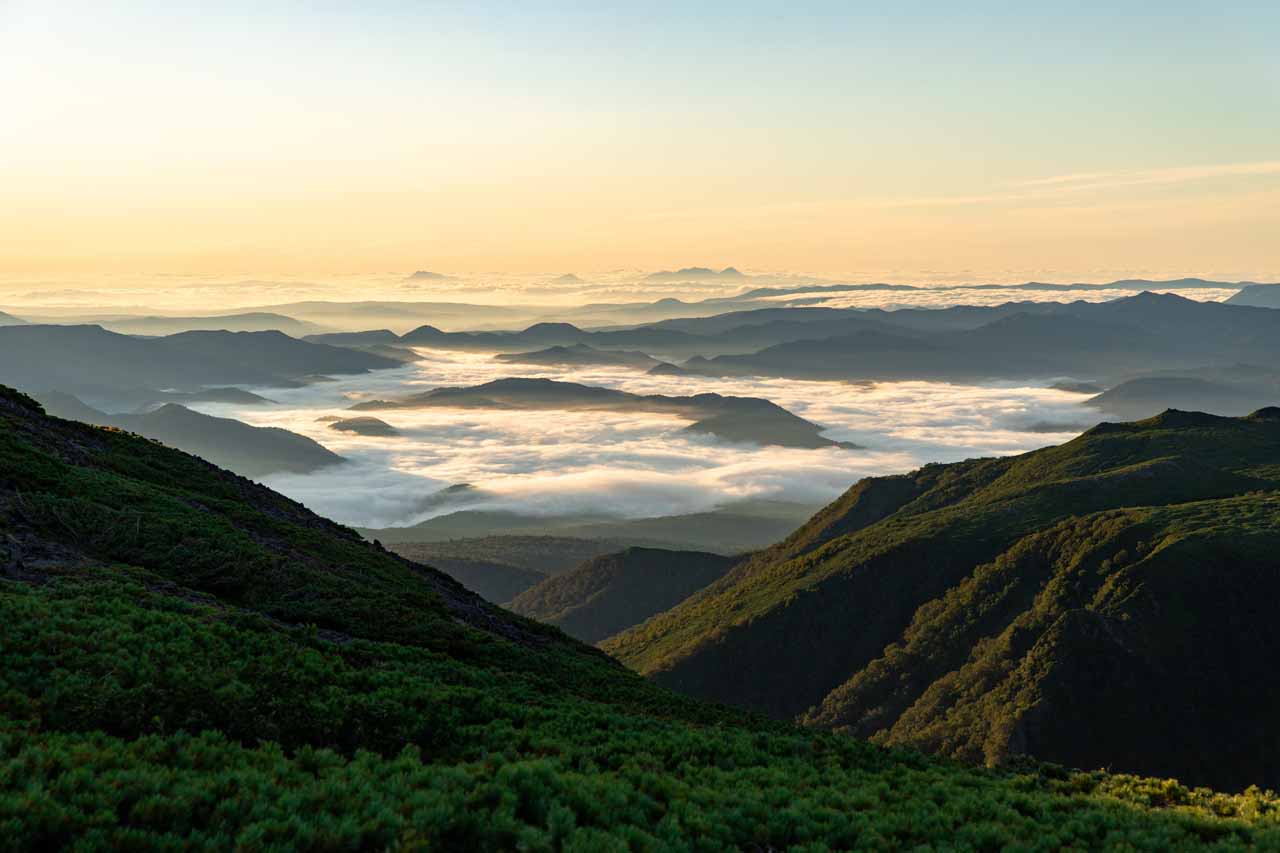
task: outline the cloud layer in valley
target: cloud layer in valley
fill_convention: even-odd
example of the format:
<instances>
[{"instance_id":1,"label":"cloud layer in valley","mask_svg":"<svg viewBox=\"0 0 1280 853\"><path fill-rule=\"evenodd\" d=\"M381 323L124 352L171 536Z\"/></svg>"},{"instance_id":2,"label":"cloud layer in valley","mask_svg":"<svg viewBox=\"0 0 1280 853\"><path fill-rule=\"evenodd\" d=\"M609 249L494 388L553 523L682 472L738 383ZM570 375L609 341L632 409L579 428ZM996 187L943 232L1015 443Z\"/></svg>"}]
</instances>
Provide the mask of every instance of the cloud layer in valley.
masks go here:
<instances>
[{"instance_id":1,"label":"cloud layer in valley","mask_svg":"<svg viewBox=\"0 0 1280 853\"><path fill-rule=\"evenodd\" d=\"M1097 418L1079 404L1084 396L1034 387L958 386L924 382L858 384L767 379L651 376L620 368L552 369L499 363L482 354L424 351L424 361L400 369L294 389L260 389L282 405L239 409L208 404L202 410L304 433L351 460L349 464L311 475L271 477L269 484L344 523L367 526L403 525L462 508L511 510L534 515L603 514L621 517L642 517L704 511L737 499L760 498L819 504L832 498L862 476L905 471L927 462L1018 452L1066 439ZM443 385L471 385L511 375L546 377L643 393L686 395L706 392L763 397L827 428L829 438L861 444L865 450L801 450L728 443L684 431L687 421L669 416L590 412L528 412L473 409L396 410L378 413L401 433L398 437L369 437L333 431L322 418L347 414L346 407L361 399L401 395ZM477 487L446 504L430 500L433 493L461 482Z\"/></svg>"}]
</instances>

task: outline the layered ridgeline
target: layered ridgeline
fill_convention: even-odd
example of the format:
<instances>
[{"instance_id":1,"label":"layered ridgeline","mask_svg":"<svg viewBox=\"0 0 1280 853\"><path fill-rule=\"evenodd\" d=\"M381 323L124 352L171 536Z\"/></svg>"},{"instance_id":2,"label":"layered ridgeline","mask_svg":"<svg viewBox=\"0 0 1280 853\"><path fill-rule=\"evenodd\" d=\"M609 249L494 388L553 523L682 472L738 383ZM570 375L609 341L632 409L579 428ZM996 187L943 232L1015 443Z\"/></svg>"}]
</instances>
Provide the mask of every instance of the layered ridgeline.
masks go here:
<instances>
[{"instance_id":1,"label":"layered ridgeline","mask_svg":"<svg viewBox=\"0 0 1280 853\"><path fill-rule=\"evenodd\" d=\"M90 407L72 395L51 392L35 395L47 412L58 417L130 431L199 456L246 477L259 478L280 472L307 473L343 462L343 458L308 437L281 428L253 426L234 419L216 417L197 412L175 403L167 403L145 412L109 414Z\"/></svg>"},{"instance_id":2,"label":"layered ridgeline","mask_svg":"<svg viewBox=\"0 0 1280 853\"><path fill-rule=\"evenodd\" d=\"M793 306L735 310L729 303L715 316L686 316L620 329L587 330L568 323L539 323L519 331L447 332L427 325L398 336L384 330L365 333L313 336L309 340L346 346L377 344L515 354L549 364L601 359L600 351L640 351L665 362L648 368L655 372L723 376L756 375L822 380L899 380L922 379L969 382L996 379L1042 380L1067 376L1111 383L1160 370L1275 363L1280 357L1280 311L1246 305L1194 301L1171 294L1144 293L1104 302L1012 302L995 306L958 306L940 309L864 310Z\"/></svg>"},{"instance_id":3,"label":"layered ridgeline","mask_svg":"<svg viewBox=\"0 0 1280 853\"><path fill-rule=\"evenodd\" d=\"M562 634L491 606L435 571L391 555L279 495L184 454L124 433L49 418L30 398L0 390L0 627L0 824L7 849L387 849L751 849L919 846L1087 848L1110 844L1156 850L1204 843L1280 845L1280 801L1268 794L1219 795L1169 782L1029 765L992 772L875 747L855 739L776 724L666 692Z\"/></svg>"},{"instance_id":4,"label":"layered ridgeline","mask_svg":"<svg viewBox=\"0 0 1280 853\"><path fill-rule=\"evenodd\" d=\"M696 550L727 554L745 553L772 545L806 522L818 507L805 503L751 499L735 501L709 511L632 519L593 514L547 517L497 510L461 509L409 526L385 528L356 528L369 539L377 540L403 553L404 546L509 537L606 542L612 545L589 556L616 551L629 545L678 550ZM578 564L583 558L560 560L555 570L559 572ZM464 494L456 485L446 492Z\"/></svg>"},{"instance_id":5,"label":"layered ridgeline","mask_svg":"<svg viewBox=\"0 0 1280 853\"><path fill-rule=\"evenodd\" d=\"M1023 754L1063 763L1169 775L1230 788L1280 784L1280 745L1272 735L1280 694L1272 669L1280 644L1280 408L1237 419L1171 411L1145 422L1100 425L1067 444L1009 458L927 466L909 475L863 480L784 542L758 555L676 608L603 644L606 650L665 686L858 735L992 764Z\"/></svg>"},{"instance_id":6,"label":"layered ridgeline","mask_svg":"<svg viewBox=\"0 0 1280 853\"><path fill-rule=\"evenodd\" d=\"M511 363L547 366L606 366L629 367L648 370L661 363L643 352L622 350L600 350L584 344L575 344L567 346L555 346L535 351L520 353L501 353L495 356L495 360Z\"/></svg>"},{"instance_id":7,"label":"layered ridgeline","mask_svg":"<svg viewBox=\"0 0 1280 853\"><path fill-rule=\"evenodd\" d=\"M322 332L324 328L285 315L269 312L244 312L242 313L201 316L117 316L95 319L91 321L111 331L131 335L164 336L191 331L260 332L265 331L276 331L295 337Z\"/></svg>"},{"instance_id":8,"label":"layered ridgeline","mask_svg":"<svg viewBox=\"0 0 1280 853\"><path fill-rule=\"evenodd\" d=\"M155 338L134 337L105 330L99 326L21 325L0 327L0 382L35 391L59 391L80 395L89 392L89 401L97 404L99 398L115 399L117 394L137 395L139 388L194 392L216 385L296 386L322 375L353 374L400 366L401 362L356 350L297 340L277 331L244 332L194 331Z\"/></svg>"},{"instance_id":9,"label":"layered ridgeline","mask_svg":"<svg viewBox=\"0 0 1280 853\"><path fill-rule=\"evenodd\" d=\"M709 553L632 547L619 552L596 557L569 571L550 577L515 597L508 605L514 612L557 626L569 635L586 642L595 643L669 609L725 574L741 558Z\"/></svg>"},{"instance_id":10,"label":"layered ridgeline","mask_svg":"<svg viewBox=\"0 0 1280 853\"><path fill-rule=\"evenodd\" d=\"M1152 416L1168 408L1236 416L1280 404L1280 371L1260 366L1238 364L1226 367L1179 371L1167 371L1125 381L1088 400L1087 404L1112 417L1125 420L1134 420Z\"/></svg>"},{"instance_id":11,"label":"layered ridgeline","mask_svg":"<svg viewBox=\"0 0 1280 853\"><path fill-rule=\"evenodd\" d=\"M1227 300L1228 304L1273 308L1280 308L1280 285L1274 284L1246 284L1240 291Z\"/></svg>"},{"instance_id":12,"label":"layered ridgeline","mask_svg":"<svg viewBox=\"0 0 1280 853\"><path fill-rule=\"evenodd\" d=\"M1068 376L1109 379L1162 369L1273 363L1280 357L1280 313L1271 309L1189 300L1173 294L1146 294L1099 303L1016 303L988 308L962 306L951 309L853 312L846 318L823 318L820 325L831 334L799 333L753 353L691 358L681 366L687 372L709 375L759 375L817 379L932 379L970 381L997 378L1038 378ZM769 324L757 331L769 333Z\"/></svg>"},{"instance_id":13,"label":"layered ridgeline","mask_svg":"<svg viewBox=\"0 0 1280 853\"><path fill-rule=\"evenodd\" d=\"M553 575L572 569L584 561L620 550L622 546L615 542L552 536L524 536L504 535L463 539L450 539L440 542L415 542L389 543L390 549L410 559L429 564L453 578L491 602L500 603L508 602L523 592L545 581Z\"/></svg>"}]
</instances>

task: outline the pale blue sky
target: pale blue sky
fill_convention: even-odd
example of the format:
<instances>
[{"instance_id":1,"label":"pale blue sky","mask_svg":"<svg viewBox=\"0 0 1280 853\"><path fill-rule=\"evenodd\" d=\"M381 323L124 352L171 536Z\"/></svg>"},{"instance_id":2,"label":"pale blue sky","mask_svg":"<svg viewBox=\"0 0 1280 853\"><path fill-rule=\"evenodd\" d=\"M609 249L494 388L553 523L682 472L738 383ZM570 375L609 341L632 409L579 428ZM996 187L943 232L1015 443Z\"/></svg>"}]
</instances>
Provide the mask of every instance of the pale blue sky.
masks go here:
<instances>
[{"instance_id":1,"label":"pale blue sky","mask_svg":"<svg viewBox=\"0 0 1280 853\"><path fill-rule=\"evenodd\" d=\"M568 232L604 220L635 235L616 235L629 257L657 255L672 229L643 224L705 210L705 219L678 229L703 236L719 255L719 223L751 205L820 205L836 217L847 206L954 196L976 200L1055 175L1264 165L1240 174L1141 183L1143 198L1163 194L1167 221L1189 193L1251 193L1276 181L1268 165L1280 159L1280 3L939 3L681 4L224 2L216 4L0 0L0 179L29 204L23 235L0 245L0 266L28 264L48 255L58 230L91 228L112 210L111 243L143 263L148 239L176 240L159 211L180 208L183 227L206 226L200 256L259 250L256 235L283 211L305 209L298 226L314 242L334 238L350 213L318 214L338 196L373 193L389 219L417 206L450 207L452 244L472 243L461 255L501 254L493 227L508 237L512 263L533 261L527 242L549 245L546 225L524 235L518 218L491 213L495 205L522 209L553 194L560 201L544 214ZM360 237L360 253L406 257L408 234L390 225ZM818 242L814 222L784 224L795 230L795 251L774 250L788 264ZM891 238L900 247L939 234L917 223ZM597 234L580 254L601 259L605 235ZM570 260L576 251L566 236L548 256ZM55 201L78 211L70 220L54 223ZM841 253L825 250L819 269L837 264ZM877 220L859 214L849 222L865 229ZM262 193L261 206L245 209L252 193Z\"/></svg>"}]
</instances>

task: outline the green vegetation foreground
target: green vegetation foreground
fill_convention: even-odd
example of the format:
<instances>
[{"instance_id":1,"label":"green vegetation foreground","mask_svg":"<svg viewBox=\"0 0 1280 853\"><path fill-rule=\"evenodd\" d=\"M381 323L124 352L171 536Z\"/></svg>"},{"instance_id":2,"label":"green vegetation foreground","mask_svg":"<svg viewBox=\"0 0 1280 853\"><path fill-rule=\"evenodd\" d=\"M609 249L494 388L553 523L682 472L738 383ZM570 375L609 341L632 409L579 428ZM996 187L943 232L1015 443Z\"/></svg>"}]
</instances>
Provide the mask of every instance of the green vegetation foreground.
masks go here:
<instances>
[{"instance_id":1,"label":"green vegetation foreground","mask_svg":"<svg viewBox=\"0 0 1280 853\"><path fill-rule=\"evenodd\" d=\"M136 436L49 418L29 398L0 388L0 833L7 849L383 849L677 850L941 847L969 849L1280 847L1280 799L1255 791L1228 796L1152 779L1064 771L1044 764L989 770L877 747L852 738L798 729L678 696L647 683L589 647L485 603L447 578L381 550L265 488Z\"/></svg>"}]
</instances>

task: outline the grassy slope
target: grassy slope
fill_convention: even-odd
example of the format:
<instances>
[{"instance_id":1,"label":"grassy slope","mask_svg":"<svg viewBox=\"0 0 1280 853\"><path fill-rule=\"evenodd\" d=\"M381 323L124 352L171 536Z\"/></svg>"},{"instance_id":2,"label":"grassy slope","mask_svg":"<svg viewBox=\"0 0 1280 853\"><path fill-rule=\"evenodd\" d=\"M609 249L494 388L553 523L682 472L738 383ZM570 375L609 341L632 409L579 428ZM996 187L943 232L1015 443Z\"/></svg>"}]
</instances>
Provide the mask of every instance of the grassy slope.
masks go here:
<instances>
[{"instance_id":1,"label":"grassy slope","mask_svg":"<svg viewBox=\"0 0 1280 853\"><path fill-rule=\"evenodd\" d=\"M1280 472L1265 470L1266 461L1280 458L1280 429L1271 423L1208 418L1205 426L1182 428L1156 420L1131 428L1102 426L1067 444L1010 458L926 466L908 477L878 478L860 483L781 544L764 552L649 631L623 636L610 647L626 661L649 673L668 669L734 628L795 604L825 581L857 583L868 567L892 566L895 574L921 580L973 567L977 555L992 557L1021 537L1071 515L1119 506L1177 502L1223 496L1276 485ZM1232 425L1231 447L1222 447L1221 425ZM880 587L898 586L899 577L877 577ZM929 565L914 565L909 558L928 556Z\"/></svg>"},{"instance_id":2,"label":"grassy slope","mask_svg":"<svg viewBox=\"0 0 1280 853\"><path fill-rule=\"evenodd\" d=\"M483 603L446 578L378 550L277 495L181 454L131 436L44 418L24 397L0 391L0 648L0 830L9 849L46 849L58 845L144 849L317 849L402 848L570 850L902 846L933 842L984 850L1019 841L1025 848L1127 844L1145 849L1280 843L1280 802L1269 794L1226 796L1156 780L1065 772L1046 765L987 771L873 746L852 738L796 729L676 696L641 680L588 648Z\"/></svg>"},{"instance_id":3,"label":"grassy slope","mask_svg":"<svg viewBox=\"0 0 1280 853\"><path fill-rule=\"evenodd\" d=\"M1167 507L1117 510L1073 518L1024 539L941 597L920 609L900 642L826 697L807 721L977 761L999 761L1020 752L1080 766L1108 766L1176 776L1231 789L1278 783L1272 722L1280 711L1280 694L1270 687L1280 637L1270 605L1280 593L1280 495L1274 492Z\"/></svg>"}]
</instances>

